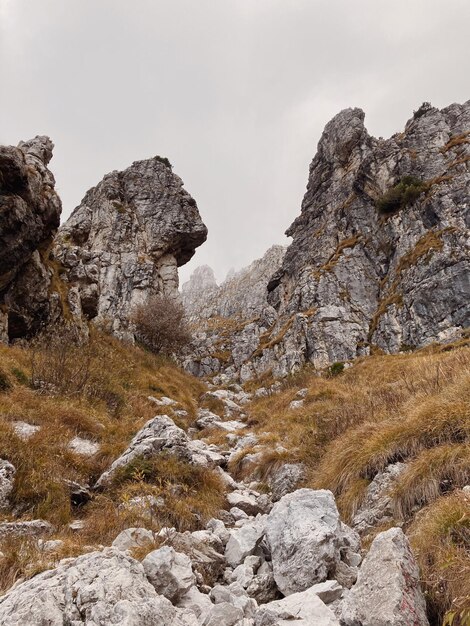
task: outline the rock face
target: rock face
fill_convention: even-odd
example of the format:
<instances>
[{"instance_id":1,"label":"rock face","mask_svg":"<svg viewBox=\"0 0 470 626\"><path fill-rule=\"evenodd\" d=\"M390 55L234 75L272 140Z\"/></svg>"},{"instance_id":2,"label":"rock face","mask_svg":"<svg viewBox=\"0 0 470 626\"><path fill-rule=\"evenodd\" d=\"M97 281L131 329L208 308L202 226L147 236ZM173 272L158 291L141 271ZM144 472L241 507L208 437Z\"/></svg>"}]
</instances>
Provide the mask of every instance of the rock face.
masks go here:
<instances>
[{"instance_id":1,"label":"rock face","mask_svg":"<svg viewBox=\"0 0 470 626\"><path fill-rule=\"evenodd\" d=\"M342 608L341 626L375 626L380 623L389 626L428 626L424 597L419 586L419 572L407 539L400 528L393 528L378 535L374 540L361 568L356 585L351 590L344 601Z\"/></svg>"},{"instance_id":2,"label":"rock face","mask_svg":"<svg viewBox=\"0 0 470 626\"><path fill-rule=\"evenodd\" d=\"M470 321L470 287L469 212L470 102L455 104L441 110L423 105L406 124L404 131L386 140L370 136L364 125L364 112L359 109L348 109L341 112L327 124L310 167L307 188L300 215L286 232L293 238L279 269L266 284L271 313L227 331L233 336L233 357L226 359L219 348L212 356L187 365L196 374L225 374L245 380L270 371L276 376L285 376L308 361L321 368L333 362L351 360L376 348L390 353L457 338ZM384 209L383 199L391 192L396 197L407 178L412 176L418 193L408 192L404 201ZM207 348L207 336L199 339Z\"/></svg>"},{"instance_id":3,"label":"rock face","mask_svg":"<svg viewBox=\"0 0 470 626\"><path fill-rule=\"evenodd\" d=\"M20 143L18 147L0 146L0 341L7 341L34 333L51 314L54 307L54 300L50 295L53 270L47 265L47 250L59 225L61 210L61 202L55 190L55 179L47 166L52 157L53 143L47 136L39 136L29 141Z\"/></svg>"},{"instance_id":4,"label":"rock face","mask_svg":"<svg viewBox=\"0 0 470 626\"><path fill-rule=\"evenodd\" d=\"M140 304L153 295L161 294L174 298L178 297L178 279L177 268L187 262L207 237L207 229L201 220L195 200L184 190L182 180L174 173L168 161L158 156L147 160L135 162L124 171L108 173L97 186L89 190L82 201L59 231L54 245L54 255L64 268L69 286L77 288L81 307L86 318L104 321L111 320L114 333L120 336L127 336L129 315L133 306Z\"/></svg>"},{"instance_id":5,"label":"rock face","mask_svg":"<svg viewBox=\"0 0 470 626\"><path fill-rule=\"evenodd\" d=\"M276 245L268 249L261 259L256 260L248 266L237 272L231 272L220 286L217 286L213 270L207 265L199 267L194 271L189 280L182 287L182 296L183 302L191 320L196 321L213 317L232 317L241 316L245 319L258 315L267 304L266 299L266 286L272 274L280 267L286 251L285 247Z\"/></svg>"}]
</instances>

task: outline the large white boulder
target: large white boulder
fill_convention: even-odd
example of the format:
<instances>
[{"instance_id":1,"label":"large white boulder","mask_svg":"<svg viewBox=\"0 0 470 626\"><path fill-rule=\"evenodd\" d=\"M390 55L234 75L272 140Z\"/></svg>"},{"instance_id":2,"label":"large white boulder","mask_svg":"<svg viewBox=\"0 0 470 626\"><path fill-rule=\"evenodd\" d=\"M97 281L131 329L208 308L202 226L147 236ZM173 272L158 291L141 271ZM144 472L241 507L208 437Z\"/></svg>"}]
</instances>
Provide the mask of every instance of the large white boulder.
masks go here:
<instances>
[{"instance_id":1,"label":"large white boulder","mask_svg":"<svg viewBox=\"0 0 470 626\"><path fill-rule=\"evenodd\" d=\"M256 614L255 621L256 626L274 625L279 626L318 626L339 626L339 623L333 611L324 604L320 599L314 589L305 590L307 591L295 593L285 598L262 605Z\"/></svg>"},{"instance_id":2,"label":"large white boulder","mask_svg":"<svg viewBox=\"0 0 470 626\"><path fill-rule=\"evenodd\" d=\"M163 595L171 601L175 602L182 598L196 582L196 578L193 572L190 559L187 555L177 552L171 546L164 546L149 553L142 562L143 567L148 579L158 593Z\"/></svg>"},{"instance_id":3,"label":"large white boulder","mask_svg":"<svg viewBox=\"0 0 470 626\"><path fill-rule=\"evenodd\" d=\"M50 626L76 625L103 626L109 624L116 626L147 626L152 623L161 626L181 626L198 625L194 614L173 607L167 599L158 595L153 586L147 581L142 564L112 547L100 552L89 553L74 559L64 559L55 569L44 572L15 587L0 598L0 624L7 626L45 625Z\"/></svg>"},{"instance_id":4,"label":"large white boulder","mask_svg":"<svg viewBox=\"0 0 470 626\"><path fill-rule=\"evenodd\" d=\"M266 519L266 515L262 516L258 516L253 522L248 522L240 528L230 531L230 536L225 549L225 557L230 566L235 568L242 563L247 556L254 554L265 533Z\"/></svg>"},{"instance_id":5,"label":"large white boulder","mask_svg":"<svg viewBox=\"0 0 470 626\"><path fill-rule=\"evenodd\" d=\"M329 574L333 574L340 559L340 549L343 539L339 515L333 495L330 491L322 490L301 489L284 496L274 506L266 520L266 537L271 551L274 577L279 590L286 595L306 590L314 584L326 580Z\"/></svg>"},{"instance_id":6,"label":"large white boulder","mask_svg":"<svg viewBox=\"0 0 470 626\"><path fill-rule=\"evenodd\" d=\"M426 611L425 599L420 588L418 567L411 551L408 540L400 528L393 528L381 533L375 538L359 572L357 582L346 597L342 606L341 625L348 626L429 626Z\"/></svg>"}]
</instances>

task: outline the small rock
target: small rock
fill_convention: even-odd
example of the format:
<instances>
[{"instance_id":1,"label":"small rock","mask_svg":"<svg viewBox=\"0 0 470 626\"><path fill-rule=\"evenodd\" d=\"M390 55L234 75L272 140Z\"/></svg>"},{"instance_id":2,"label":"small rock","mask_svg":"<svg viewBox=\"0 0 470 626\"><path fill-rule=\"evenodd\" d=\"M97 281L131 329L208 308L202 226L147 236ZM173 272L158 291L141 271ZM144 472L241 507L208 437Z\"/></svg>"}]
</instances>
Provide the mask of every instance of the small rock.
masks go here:
<instances>
[{"instance_id":1,"label":"small rock","mask_svg":"<svg viewBox=\"0 0 470 626\"><path fill-rule=\"evenodd\" d=\"M101 446L97 443L77 436L70 441L68 446L70 450L71 450L77 454L85 456L92 456L98 452Z\"/></svg>"},{"instance_id":2,"label":"small rock","mask_svg":"<svg viewBox=\"0 0 470 626\"><path fill-rule=\"evenodd\" d=\"M242 510L248 515L256 515L265 511L261 508L255 496L237 491L233 491L227 495L227 500L231 507L235 507Z\"/></svg>"},{"instance_id":3,"label":"small rock","mask_svg":"<svg viewBox=\"0 0 470 626\"><path fill-rule=\"evenodd\" d=\"M129 528L124 530L116 537L112 543L112 546L122 551L130 550L134 548L141 547L146 545L151 546L154 542L154 535L150 530L143 528Z\"/></svg>"},{"instance_id":4,"label":"small rock","mask_svg":"<svg viewBox=\"0 0 470 626\"><path fill-rule=\"evenodd\" d=\"M155 405L163 407L173 406L179 403L176 401L168 397L162 396L164 397L157 398L153 396L148 396L148 400L155 404Z\"/></svg>"},{"instance_id":5,"label":"small rock","mask_svg":"<svg viewBox=\"0 0 470 626\"><path fill-rule=\"evenodd\" d=\"M53 532L54 528L50 523L44 520L37 519L36 520L17 522L4 522L0 523L0 539L9 536L35 536L43 534L48 534Z\"/></svg>"},{"instance_id":6,"label":"small rock","mask_svg":"<svg viewBox=\"0 0 470 626\"><path fill-rule=\"evenodd\" d=\"M0 510L8 508L9 504L9 497L12 491L14 486L14 482L16 471L15 467L8 461L0 458Z\"/></svg>"},{"instance_id":7,"label":"small rock","mask_svg":"<svg viewBox=\"0 0 470 626\"><path fill-rule=\"evenodd\" d=\"M23 440L27 440L40 430L40 426L30 424L23 421L16 421L11 423L15 433L19 438Z\"/></svg>"}]
</instances>

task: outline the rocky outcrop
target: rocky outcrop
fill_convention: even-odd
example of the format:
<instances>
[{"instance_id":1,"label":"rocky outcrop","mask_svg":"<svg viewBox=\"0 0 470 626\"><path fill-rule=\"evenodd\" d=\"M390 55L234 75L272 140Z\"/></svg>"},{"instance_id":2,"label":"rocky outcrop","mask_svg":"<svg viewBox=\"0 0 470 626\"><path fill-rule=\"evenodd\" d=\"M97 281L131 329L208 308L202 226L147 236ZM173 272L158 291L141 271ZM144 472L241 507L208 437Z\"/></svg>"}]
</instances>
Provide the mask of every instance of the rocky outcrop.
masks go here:
<instances>
[{"instance_id":1,"label":"rocky outcrop","mask_svg":"<svg viewBox=\"0 0 470 626\"><path fill-rule=\"evenodd\" d=\"M113 332L120 337L129 337L129 318L133 307L156 295L162 294L171 298L178 298L178 277L177 268L185 263L193 256L195 249L206 240L207 230L200 217L195 200L184 190L182 180L174 173L168 161L158 156L147 160L135 162L124 171L108 173L97 186L89 190L82 201L59 231L54 244L54 256L64 269L67 286L77 290L80 307L86 319L109 323Z\"/></svg>"},{"instance_id":2,"label":"rocky outcrop","mask_svg":"<svg viewBox=\"0 0 470 626\"><path fill-rule=\"evenodd\" d=\"M48 263L48 248L59 225L61 210L61 202L55 190L55 181L52 173L47 167L52 157L53 143L47 136L39 136L29 141L21 142L18 147L0 146L0 341L6 341L34 334L51 315L57 304L51 294L54 270Z\"/></svg>"},{"instance_id":3,"label":"rocky outcrop","mask_svg":"<svg viewBox=\"0 0 470 626\"><path fill-rule=\"evenodd\" d=\"M136 459L150 458L162 453L173 455L180 459L185 460L196 465L209 466L219 465L224 461L224 457L215 451L214 448L202 441L196 440L192 441L182 429L175 425L174 421L168 415L158 415L147 422L144 426L135 436L126 450L112 464L109 469L102 474L94 487L101 488L109 485L118 471L125 468Z\"/></svg>"},{"instance_id":4,"label":"rocky outcrop","mask_svg":"<svg viewBox=\"0 0 470 626\"><path fill-rule=\"evenodd\" d=\"M266 283L270 307L256 321L250 320L238 325L218 322L220 329L231 339L217 342L210 348L207 335L198 338L205 351L186 365L195 374L225 374L227 378L249 379L270 372L276 377L288 375L308 361L320 369L334 362L350 360L378 349L391 353L456 339L470 323L469 176L470 142L470 101L440 110L424 104L406 124L404 131L386 139L371 137L364 126L364 112L359 109L345 109L327 124L310 167L307 188L300 215L286 232L293 238L280 268Z\"/></svg>"}]
</instances>

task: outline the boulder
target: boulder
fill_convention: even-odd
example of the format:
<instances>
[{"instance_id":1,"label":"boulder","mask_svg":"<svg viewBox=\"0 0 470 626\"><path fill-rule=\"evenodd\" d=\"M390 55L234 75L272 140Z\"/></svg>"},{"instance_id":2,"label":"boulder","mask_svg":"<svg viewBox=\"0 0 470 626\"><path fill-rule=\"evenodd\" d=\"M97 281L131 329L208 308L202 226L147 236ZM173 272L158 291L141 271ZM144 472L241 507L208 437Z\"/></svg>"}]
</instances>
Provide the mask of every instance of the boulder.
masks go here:
<instances>
[{"instance_id":1,"label":"boulder","mask_svg":"<svg viewBox=\"0 0 470 626\"><path fill-rule=\"evenodd\" d=\"M171 546L164 546L149 553L142 562L144 570L148 579L158 593L163 595L171 601L175 602L182 598L196 582L196 578L193 572L190 559L187 555L176 552Z\"/></svg>"},{"instance_id":2,"label":"boulder","mask_svg":"<svg viewBox=\"0 0 470 626\"><path fill-rule=\"evenodd\" d=\"M304 591L316 583L321 582L334 573L337 564L340 560L340 549L343 539L340 520L333 495L330 491L322 490L301 489L284 496L275 504L266 521L266 538L271 550L274 576L279 589L285 596L296 592Z\"/></svg>"},{"instance_id":3,"label":"boulder","mask_svg":"<svg viewBox=\"0 0 470 626\"><path fill-rule=\"evenodd\" d=\"M274 470L268 477L267 482L271 489L271 493L273 501L278 501L283 496L295 490L302 479L304 478L305 470L303 464L298 464L286 463L279 468Z\"/></svg>"},{"instance_id":4,"label":"boulder","mask_svg":"<svg viewBox=\"0 0 470 626\"><path fill-rule=\"evenodd\" d=\"M266 516L260 516L253 521L247 523L239 529L232 530L225 549L225 557L230 566L234 568L241 564L247 556L254 554L264 536L266 528Z\"/></svg>"},{"instance_id":5,"label":"boulder","mask_svg":"<svg viewBox=\"0 0 470 626\"><path fill-rule=\"evenodd\" d=\"M291 626L294 624L297 626L339 626L339 623L333 611L328 608L320 599L313 589L308 590L292 594L285 598L271 602L260 607L255 616L255 626Z\"/></svg>"},{"instance_id":6,"label":"boulder","mask_svg":"<svg viewBox=\"0 0 470 626\"><path fill-rule=\"evenodd\" d=\"M111 483L117 470L126 466L138 457L149 458L162 452L174 455L181 459L191 462L200 460L195 452L187 434L182 429L175 425L174 421L167 415L158 415L147 422L132 440L128 448L113 462L109 469L102 474L96 483L95 488L103 488Z\"/></svg>"},{"instance_id":7,"label":"boulder","mask_svg":"<svg viewBox=\"0 0 470 626\"><path fill-rule=\"evenodd\" d=\"M16 586L0 598L0 623L6 626L44 625L55 626L87 624L91 625L140 626L155 624L162 626L196 626L197 622L194 615L172 606L166 598L159 596L147 579L142 564L114 548L108 548L101 552L94 552L72 559L64 559L56 568L42 573Z\"/></svg>"},{"instance_id":8,"label":"boulder","mask_svg":"<svg viewBox=\"0 0 470 626\"><path fill-rule=\"evenodd\" d=\"M85 318L99 322L112 319L111 331L121 338L133 340L133 329L129 321L134 307L155 296L162 295L174 299L178 298L178 267L189 261L197 248L207 238L207 229L201 220L196 202L184 188L182 180L174 173L167 159L156 156L147 160L137 161L123 171L114 171L108 174L94 187L87 192L80 204L61 227L54 242L53 254L66 273L68 284L77 290L78 299Z\"/></svg>"},{"instance_id":9,"label":"boulder","mask_svg":"<svg viewBox=\"0 0 470 626\"><path fill-rule=\"evenodd\" d=\"M375 626L382 624L389 626L430 626L427 618L425 600L420 587L418 567L411 551L408 540L400 528L393 528L379 534L373 541L360 569L357 581L346 597L342 605L341 622L342 626Z\"/></svg>"}]
</instances>

